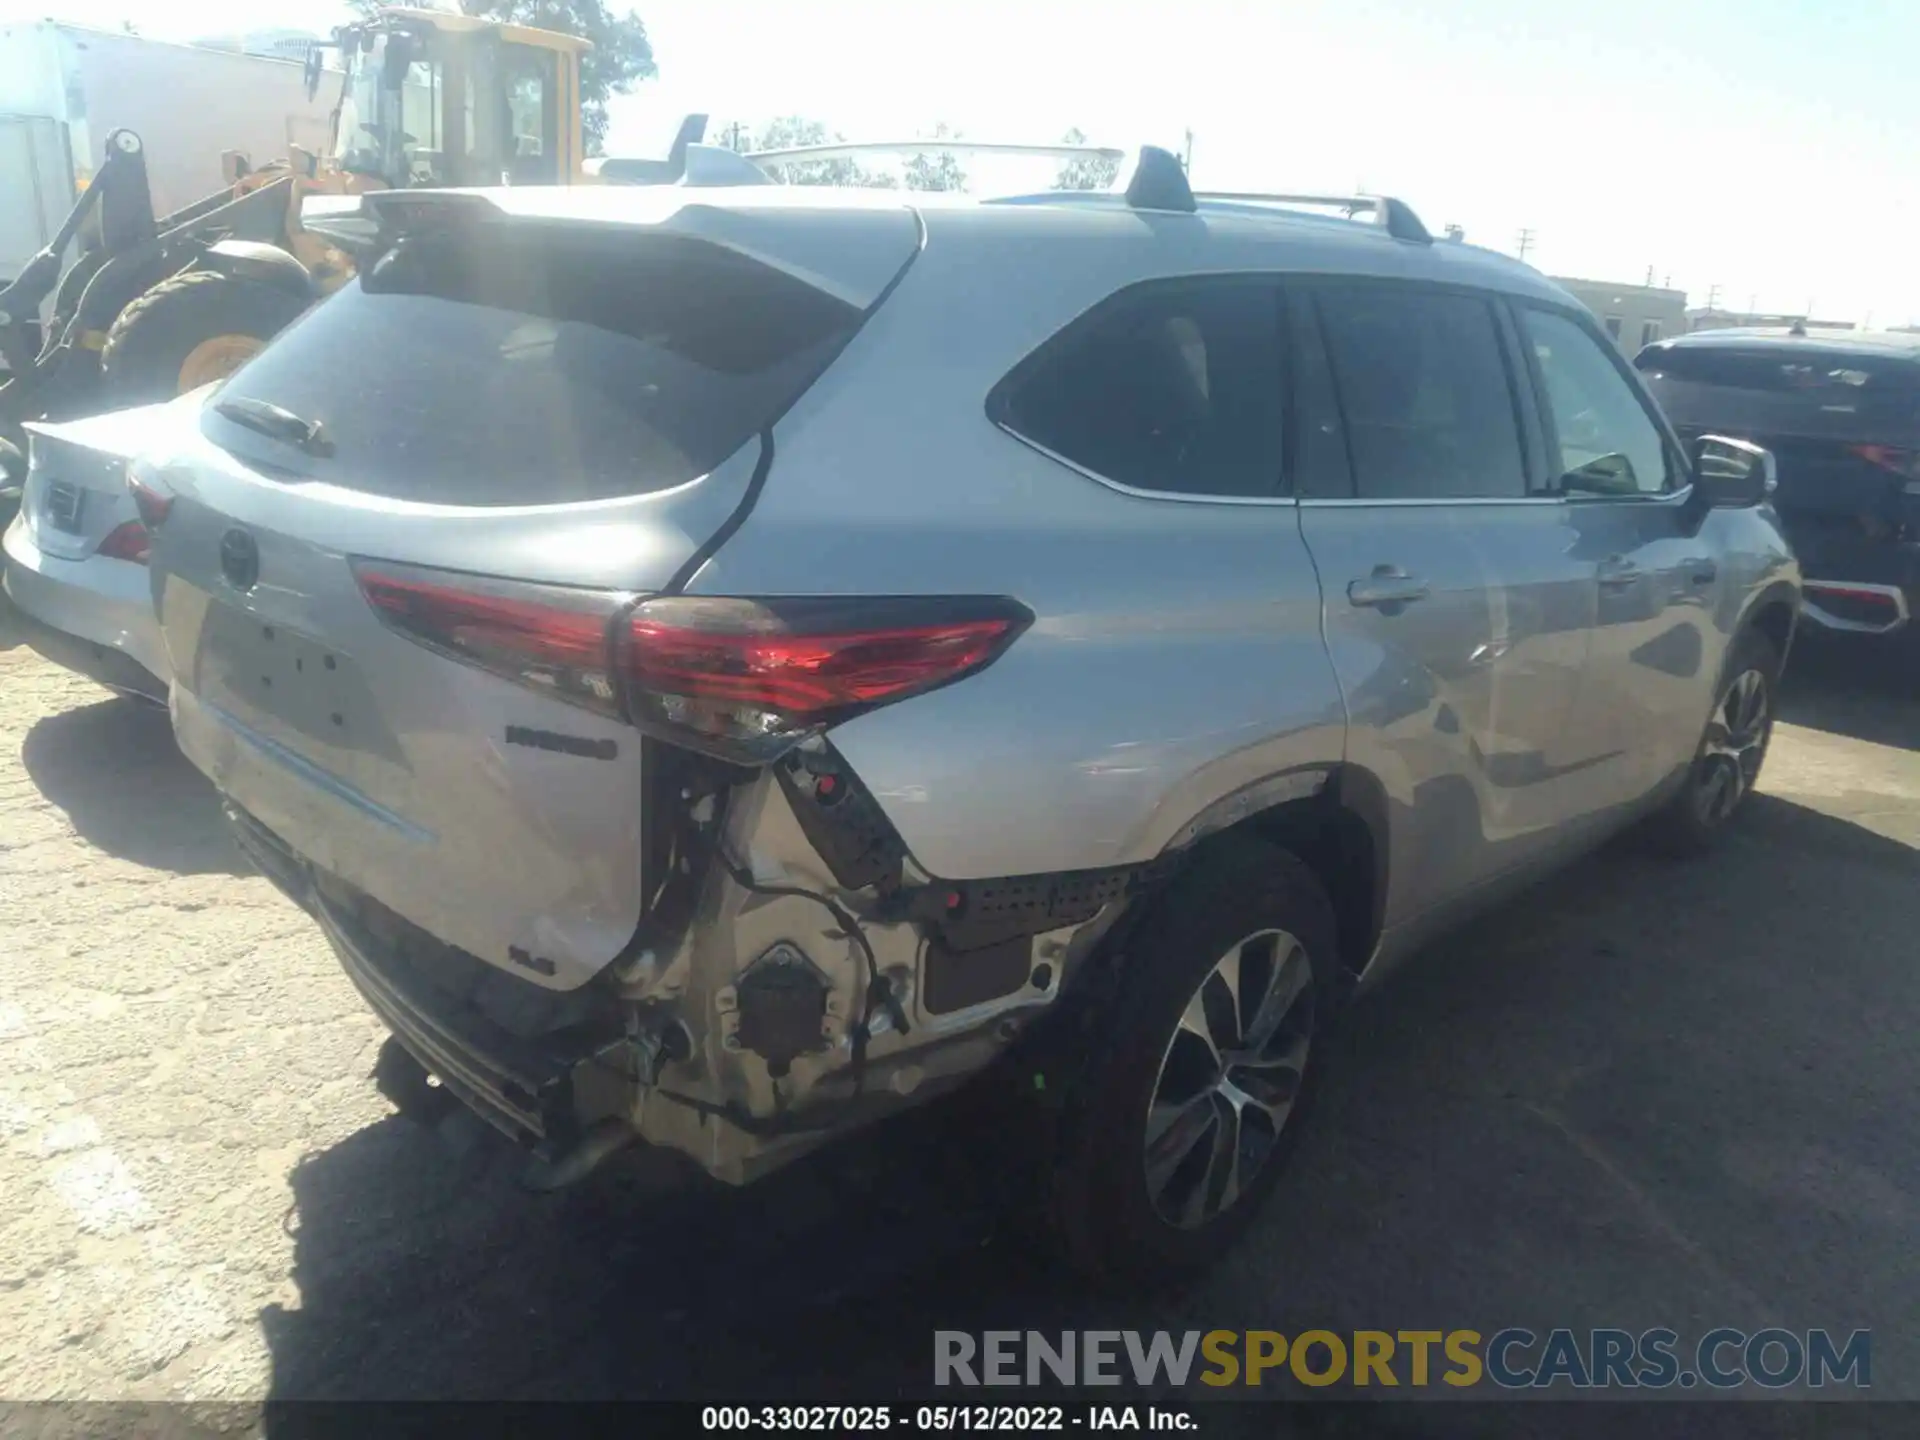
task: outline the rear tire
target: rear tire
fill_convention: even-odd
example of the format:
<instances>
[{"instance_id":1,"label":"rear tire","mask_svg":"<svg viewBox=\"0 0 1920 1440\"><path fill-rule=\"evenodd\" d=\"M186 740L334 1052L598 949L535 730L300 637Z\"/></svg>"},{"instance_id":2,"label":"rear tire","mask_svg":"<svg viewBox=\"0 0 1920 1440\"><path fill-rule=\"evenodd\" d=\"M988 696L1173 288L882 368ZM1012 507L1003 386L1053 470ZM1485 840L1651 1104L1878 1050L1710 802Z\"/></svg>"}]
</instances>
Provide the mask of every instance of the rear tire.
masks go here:
<instances>
[{"instance_id":1,"label":"rear tire","mask_svg":"<svg viewBox=\"0 0 1920 1440\"><path fill-rule=\"evenodd\" d=\"M107 333L101 360L104 391L115 408L165 401L230 373L301 314L309 303L306 298L271 284L212 271L187 271L159 283L126 306Z\"/></svg>"},{"instance_id":2,"label":"rear tire","mask_svg":"<svg viewBox=\"0 0 1920 1440\"><path fill-rule=\"evenodd\" d=\"M1297 857L1265 842L1234 837L1173 882L1138 929L1089 1012L1083 1063L1058 1138L1050 1219L1075 1268L1100 1283L1133 1289L1176 1284L1198 1275L1237 1239L1281 1176L1317 1073L1315 1044L1336 1002L1336 930L1333 909L1319 880Z\"/></svg>"},{"instance_id":3,"label":"rear tire","mask_svg":"<svg viewBox=\"0 0 1920 1440\"><path fill-rule=\"evenodd\" d=\"M1658 852L1678 857L1697 855L1711 848L1746 802L1759 778L1772 732L1782 661L1772 642L1756 629L1742 632L1729 649L1712 712L1683 785L1670 801L1647 821L1643 834Z\"/></svg>"}]
</instances>

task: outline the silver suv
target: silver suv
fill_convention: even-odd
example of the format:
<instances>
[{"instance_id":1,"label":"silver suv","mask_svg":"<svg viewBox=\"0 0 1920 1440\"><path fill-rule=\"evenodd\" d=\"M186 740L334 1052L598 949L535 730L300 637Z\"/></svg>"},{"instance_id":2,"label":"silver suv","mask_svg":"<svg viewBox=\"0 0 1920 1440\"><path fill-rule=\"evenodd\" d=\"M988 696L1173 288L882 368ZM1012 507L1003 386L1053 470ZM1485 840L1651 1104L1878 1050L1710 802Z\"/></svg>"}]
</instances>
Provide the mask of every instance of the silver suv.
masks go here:
<instances>
[{"instance_id":1,"label":"silver suv","mask_svg":"<svg viewBox=\"0 0 1920 1440\"><path fill-rule=\"evenodd\" d=\"M246 852L323 926L350 977L425 1073L534 1153L535 1183L561 1185L636 1136L737 1183L1004 1060L1047 1114L1049 1205L1073 1255L1092 1270L1149 1282L1189 1271L1225 1246L1275 1180L1330 1019L1345 998L1450 920L1638 819L1697 846L1736 812L1766 753L1773 690L1799 612L1798 571L1765 503L1767 456L1734 440L1683 448L1585 311L1529 268L1428 234L1404 204L1194 195L1171 155L1144 151L1124 192L993 201L775 188L371 194L330 233L362 246L363 274L245 367L141 482L179 742L222 791Z\"/></svg>"}]
</instances>

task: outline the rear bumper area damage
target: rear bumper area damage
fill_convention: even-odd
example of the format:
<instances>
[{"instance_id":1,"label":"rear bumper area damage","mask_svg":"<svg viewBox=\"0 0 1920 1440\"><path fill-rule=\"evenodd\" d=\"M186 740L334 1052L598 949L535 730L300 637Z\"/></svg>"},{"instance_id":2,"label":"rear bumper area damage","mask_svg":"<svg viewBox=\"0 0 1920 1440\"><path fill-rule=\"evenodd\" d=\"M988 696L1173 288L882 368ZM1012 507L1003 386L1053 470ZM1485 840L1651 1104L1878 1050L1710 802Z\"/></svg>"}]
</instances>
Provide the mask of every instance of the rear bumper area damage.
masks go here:
<instances>
[{"instance_id":1,"label":"rear bumper area damage","mask_svg":"<svg viewBox=\"0 0 1920 1440\"><path fill-rule=\"evenodd\" d=\"M439 942L311 865L255 820L230 805L228 817L244 853L323 927L351 980L415 1061L476 1113L571 1177L614 1148L610 1132L681 1152L718 1179L743 1184L835 1136L946 1091L988 1066L1072 987L1095 947L1155 875L1147 868L950 883L919 873L884 816L830 749L817 741L768 770L730 771L668 764L653 812L663 823L653 901L630 947L580 990L556 993Z\"/></svg>"},{"instance_id":2,"label":"rear bumper area damage","mask_svg":"<svg viewBox=\"0 0 1920 1440\"><path fill-rule=\"evenodd\" d=\"M480 1008L470 992L465 996L410 958L407 947L375 933L361 919L352 897L312 868L257 821L229 803L225 811L234 838L251 863L317 920L352 983L407 1051L452 1094L502 1132L521 1143L565 1149L577 1139L571 1076L591 1047L579 1043L583 1036L527 1038L516 1034ZM468 980L484 978L469 969Z\"/></svg>"}]
</instances>

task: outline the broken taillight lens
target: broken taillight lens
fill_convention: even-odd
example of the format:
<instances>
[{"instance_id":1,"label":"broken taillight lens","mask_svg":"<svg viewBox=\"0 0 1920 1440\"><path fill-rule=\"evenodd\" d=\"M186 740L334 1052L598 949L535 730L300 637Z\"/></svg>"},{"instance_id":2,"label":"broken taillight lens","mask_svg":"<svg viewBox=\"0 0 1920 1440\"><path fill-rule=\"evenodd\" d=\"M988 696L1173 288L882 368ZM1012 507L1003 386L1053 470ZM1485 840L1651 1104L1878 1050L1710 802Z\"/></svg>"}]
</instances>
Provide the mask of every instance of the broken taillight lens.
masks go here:
<instances>
[{"instance_id":1,"label":"broken taillight lens","mask_svg":"<svg viewBox=\"0 0 1920 1440\"><path fill-rule=\"evenodd\" d=\"M742 599L671 596L636 601L630 594L486 578L358 559L352 565L362 592L386 626L432 649L586 708L622 718L676 743L742 764L772 760L799 738L860 712L933 689L980 670L1002 653L1033 618L1023 606L1000 597L931 597Z\"/></svg>"},{"instance_id":2,"label":"broken taillight lens","mask_svg":"<svg viewBox=\"0 0 1920 1440\"><path fill-rule=\"evenodd\" d=\"M140 520L123 522L102 540L97 548L98 555L144 565L148 564L151 546L151 533Z\"/></svg>"},{"instance_id":3,"label":"broken taillight lens","mask_svg":"<svg viewBox=\"0 0 1920 1440\"><path fill-rule=\"evenodd\" d=\"M609 668L609 629L614 618L632 599L625 594L498 580L375 562L355 561L354 572L364 595L387 626L436 650L579 705L611 715L619 715L618 690Z\"/></svg>"},{"instance_id":4,"label":"broken taillight lens","mask_svg":"<svg viewBox=\"0 0 1920 1440\"><path fill-rule=\"evenodd\" d=\"M173 504L173 497L142 478L137 472L129 474L127 485L143 525L148 532L155 531L164 523Z\"/></svg>"},{"instance_id":5,"label":"broken taillight lens","mask_svg":"<svg viewBox=\"0 0 1920 1440\"><path fill-rule=\"evenodd\" d=\"M750 762L773 758L798 738L868 709L926 692L978 671L996 659L1033 619L1024 607L1001 597L794 598L774 600L662 596L641 602L624 621L619 669L626 683L629 714L635 723L725 758Z\"/></svg>"}]
</instances>

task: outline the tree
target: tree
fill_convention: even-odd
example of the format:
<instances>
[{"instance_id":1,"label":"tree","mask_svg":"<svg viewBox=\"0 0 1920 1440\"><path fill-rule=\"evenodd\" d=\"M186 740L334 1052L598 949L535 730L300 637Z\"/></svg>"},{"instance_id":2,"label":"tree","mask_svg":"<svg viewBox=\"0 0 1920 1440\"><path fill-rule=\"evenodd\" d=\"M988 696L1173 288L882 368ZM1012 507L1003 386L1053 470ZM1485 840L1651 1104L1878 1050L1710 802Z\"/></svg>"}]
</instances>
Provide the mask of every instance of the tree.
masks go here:
<instances>
[{"instance_id":1,"label":"tree","mask_svg":"<svg viewBox=\"0 0 1920 1440\"><path fill-rule=\"evenodd\" d=\"M588 155L600 155L607 125L606 105L611 96L628 92L639 81L657 75L652 48L641 18L633 11L616 12L606 0L458 0L457 7L442 0L424 0L428 8L457 9L469 15L578 36L590 41L592 47L580 56L580 85L583 137ZM347 0L351 7L362 16L370 16L382 8L383 0Z\"/></svg>"},{"instance_id":2,"label":"tree","mask_svg":"<svg viewBox=\"0 0 1920 1440\"><path fill-rule=\"evenodd\" d=\"M768 166L768 171L777 180L787 184L881 188L894 188L897 182L890 173L869 171L851 156ZM746 151L773 150L841 142L844 137L836 133L830 134L823 122L796 116L774 118L756 138L741 136L736 148Z\"/></svg>"},{"instance_id":3,"label":"tree","mask_svg":"<svg viewBox=\"0 0 1920 1440\"><path fill-rule=\"evenodd\" d=\"M1051 187L1056 190L1087 191L1109 189L1118 175L1118 164L1113 160L1089 156L1069 159L1061 167ZM1076 127L1069 130L1062 138L1062 143L1072 145L1084 145L1088 138Z\"/></svg>"},{"instance_id":4,"label":"tree","mask_svg":"<svg viewBox=\"0 0 1920 1440\"><path fill-rule=\"evenodd\" d=\"M965 189L967 181L966 172L952 151L934 151L915 152L907 161L905 167L905 189L921 191L944 191ZM962 138L943 122L934 128L933 139L957 139Z\"/></svg>"}]
</instances>

